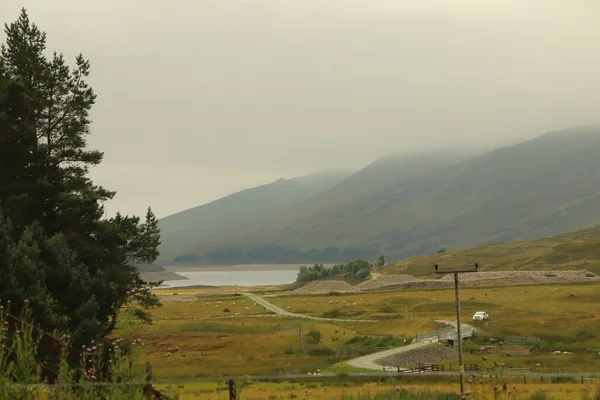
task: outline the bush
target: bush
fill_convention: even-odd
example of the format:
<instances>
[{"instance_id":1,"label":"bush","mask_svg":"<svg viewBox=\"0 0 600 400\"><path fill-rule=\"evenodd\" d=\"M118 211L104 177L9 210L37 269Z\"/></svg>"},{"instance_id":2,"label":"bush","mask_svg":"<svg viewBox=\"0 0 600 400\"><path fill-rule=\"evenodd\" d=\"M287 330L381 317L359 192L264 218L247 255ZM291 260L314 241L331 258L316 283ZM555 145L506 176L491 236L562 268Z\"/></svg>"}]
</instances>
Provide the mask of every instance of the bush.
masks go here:
<instances>
[{"instance_id":1,"label":"bush","mask_svg":"<svg viewBox=\"0 0 600 400\"><path fill-rule=\"evenodd\" d=\"M335 354L335 351L331 349L323 347L319 347L321 348L316 348L309 351L309 355L314 356L330 356Z\"/></svg>"},{"instance_id":2,"label":"bush","mask_svg":"<svg viewBox=\"0 0 600 400\"><path fill-rule=\"evenodd\" d=\"M555 277L558 275L551 273L546 273L548 274L544 274L544 277Z\"/></svg>"},{"instance_id":3,"label":"bush","mask_svg":"<svg viewBox=\"0 0 600 400\"><path fill-rule=\"evenodd\" d=\"M70 365L68 361L72 344L70 336L62 335L58 341L61 345L59 357L52 369L58 372L58 382L78 384L76 396L71 397L73 388L69 386L43 387L41 383L41 362L38 358L40 353L47 349L41 345L41 337L33 338L36 336L31 309L25 305L18 319L22 322L17 331L6 331L1 341L0 354L0 399L17 398L29 399L46 398L110 399L144 399L143 387L139 385L126 386L94 385L100 381L125 383L136 382L143 382L145 377L143 366L139 361L142 343L133 337L134 319L133 313L125 314L122 322L125 327L121 337L110 342L89 344L81 349L82 355L80 365ZM8 315L5 310L0 309L0 326L6 326Z\"/></svg>"},{"instance_id":4,"label":"bush","mask_svg":"<svg viewBox=\"0 0 600 400\"><path fill-rule=\"evenodd\" d=\"M338 309L334 309L326 312L321 315L322 318L338 318L342 316L342 314Z\"/></svg>"},{"instance_id":5,"label":"bush","mask_svg":"<svg viewBox=\"0 0 600 400\"><path fill-rule=\"evenodd\" d=\"M368 277L371 273L370 269L364 268L363 268L359 270L356 275L359 278L364 279Z\"/></svg>"},{"instance_id":6,"label":"bush","mask_svg":"<svg viewBox=\"0 0 600 400\"><path fill-rule=\"evenodd\" d=\"M586 272L585 277L589 277L589 278L597 276L593 273L587 273Z\"/></svg>"},{"instance_id":7,"label":"bush","mask_svg":"<svg viewBox=\"0 0 600 400\"><path fill-rule=\"evenodd\" d=\"M321 339L321 332L317 330L312 330L307 334L308 340L308 342L312 344L316 344L320 343Z\"/></svg>"}]
</instances>

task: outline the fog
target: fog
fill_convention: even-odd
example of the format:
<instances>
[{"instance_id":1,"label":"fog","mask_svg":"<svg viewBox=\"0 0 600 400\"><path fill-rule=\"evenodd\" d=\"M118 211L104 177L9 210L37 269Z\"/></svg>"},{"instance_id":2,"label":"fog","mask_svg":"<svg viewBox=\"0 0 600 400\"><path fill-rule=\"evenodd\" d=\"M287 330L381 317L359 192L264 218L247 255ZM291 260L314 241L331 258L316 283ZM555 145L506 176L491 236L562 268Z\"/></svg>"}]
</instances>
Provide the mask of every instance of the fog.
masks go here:
<instances>
[{"instance_id":1,"label":"fog","mask_svg":"<svg viewBox=\"0 0 600 400\"><path fill-rule=\"evenodd\" d=\"M595 0L400 1L396 0L242 0L163 1L119 0L90 1L72 0L1 0L0 14L4 23L16 20L21 7L26 7L31 19L48 34L48 49L62 52L72 61L79 51L92 62L92 73L89 80L98 95L89 145L105 152L104 163L92 171L93 180L119 193L107 206L108 213L140 214L151 204L159 218L251 186L331 168L359 168L390 151L413 152L425 149L509 144L573 125L597 123L600 112L600 23L600 3Z\"/></svg>"}]
</instances>

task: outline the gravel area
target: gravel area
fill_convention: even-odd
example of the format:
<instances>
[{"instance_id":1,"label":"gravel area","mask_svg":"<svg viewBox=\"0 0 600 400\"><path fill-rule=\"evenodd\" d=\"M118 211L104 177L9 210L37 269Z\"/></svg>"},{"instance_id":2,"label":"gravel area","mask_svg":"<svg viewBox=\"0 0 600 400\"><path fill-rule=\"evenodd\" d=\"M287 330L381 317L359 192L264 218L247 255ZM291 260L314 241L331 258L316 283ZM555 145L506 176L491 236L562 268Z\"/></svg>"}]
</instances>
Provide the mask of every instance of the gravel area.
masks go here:
<instances>
[{"instance_id":1,"label":"gravel area","mask_svg":"<svg viewBox=\"0 0 600 400\"><path fill-rule=\"evenodd\" d=\"M458 353L454 348L441 345L437 346L414 350L386 357L377 361L381 365L405 368L409 368L416 367L420 363L427 365L435 364L458 357Z\"/></svg>"},{"instance_id":2,"label":"gravel area","mask_svg":"<svg viewBox=\"0 0 600 400\"><path fill-rule=\"evenodd\" d=\"M511 271L481 272L469 274L462 274L460 280L460 287L504 285L512 285L536 283L568 282L589 281L600 281L600 276L587 277L588 271L572 271ZM408 279L409 275L388 275L379 277L370 281L365 282L356 286L350 290L355 292L393 290L415 288L434 288L449 287L453 286L453 276L449 274L439 279L420 279L412 277L413 280Z\"/></svg>"},{"instance_id":3,"label":"gravel area","mask_svg":"<svg viewBox=\"0 0 600 400\"><path fill-rule=\"evenodd\" d=\"M594 280L600 279L598 276L590 277L584 276L591 273L588 271L564 270L562 271L506 271L482 272L467 274L462 274L460 280L463 281L475 281L501 279L521 279L525 281L529 281L533 280L538 281L571 281ZM449 274L442 277L439 281L453 281L453 276ZM555 275L554 277L546 276L547 275Z\"/></svg>"},{"instance_id":4,"label":"gravel area","mask_svg":"<svg viewBox=\"0 0 600 400\"><path fill-rule=\"evenodd\" d=\"M361 283L353 287L353 291L377 290L380 287L402 283L411 282L415 282L423 280L410 275L407 275L380 275L372 279Z\"/></svg>"}]
</instances>

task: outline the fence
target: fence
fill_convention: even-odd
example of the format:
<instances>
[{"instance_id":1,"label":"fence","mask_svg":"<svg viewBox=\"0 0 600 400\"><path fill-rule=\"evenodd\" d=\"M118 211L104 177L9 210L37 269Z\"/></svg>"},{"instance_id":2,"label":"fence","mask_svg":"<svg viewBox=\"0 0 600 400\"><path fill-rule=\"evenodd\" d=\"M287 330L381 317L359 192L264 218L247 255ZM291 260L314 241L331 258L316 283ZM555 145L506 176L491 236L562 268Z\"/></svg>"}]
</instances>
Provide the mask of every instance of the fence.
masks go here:
<instances>
[{"instance_id":1,"label":"fence","mask_svg":"<svg viewBox=\"0 0 600 400\"><path fill-rule=\"evenodd\" d=\"M432 342L455 341L457 337L457 331L451 327L447 327L449 328L444 328L434 331L418 334L416 336L416 341L419 342L428 341ZM463 339L466 338L471 337L473 333L473 328L469 327L463 327L461 330L461 335Z\"/></svg>"},{"instance_id":2,"label":"fence","mask_svg":"<svg viewBox=\"0 0 600 400\"><path fill-rule=\"evenodd\" d=\"M422 333L417 334L416 337L416 341L419 342L433 340L437 340L439 332L443 330L443 329ZM444 328L444 329L448 329L449 328Z\"/></svg>"}]
</instances>

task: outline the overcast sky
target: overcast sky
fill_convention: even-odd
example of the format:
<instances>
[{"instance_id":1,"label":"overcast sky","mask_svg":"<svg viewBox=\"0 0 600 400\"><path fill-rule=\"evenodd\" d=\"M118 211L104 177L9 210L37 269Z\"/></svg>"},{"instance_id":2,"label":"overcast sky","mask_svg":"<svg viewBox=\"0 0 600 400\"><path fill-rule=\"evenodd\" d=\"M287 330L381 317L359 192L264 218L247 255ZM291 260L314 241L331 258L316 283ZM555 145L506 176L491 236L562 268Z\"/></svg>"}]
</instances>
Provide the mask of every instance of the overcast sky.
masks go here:
<instances>
[{"instance_id":1,"label":"overcast sky","mask_svg":"<svg viewBox=\"0 0 600 400\"><path fill-rule=\"evenodd\" d=\"M140 215L150 204L159 217L204 203L242 189L278 179L333 168L360 168L386 152L441 146L511 143L563 127L597 122L600 115L600 2L596 0L244 0L0 0L0 19L10 23L17 18L21 7L26 7L31 19L48 34L48 49L64 53L71 61L79 51L91 60L92 72L89 80L98 95L89 145L105 152L104 163L91 173L96 182L119 192L106 209Z\"/></svg>"}]
</instances>

